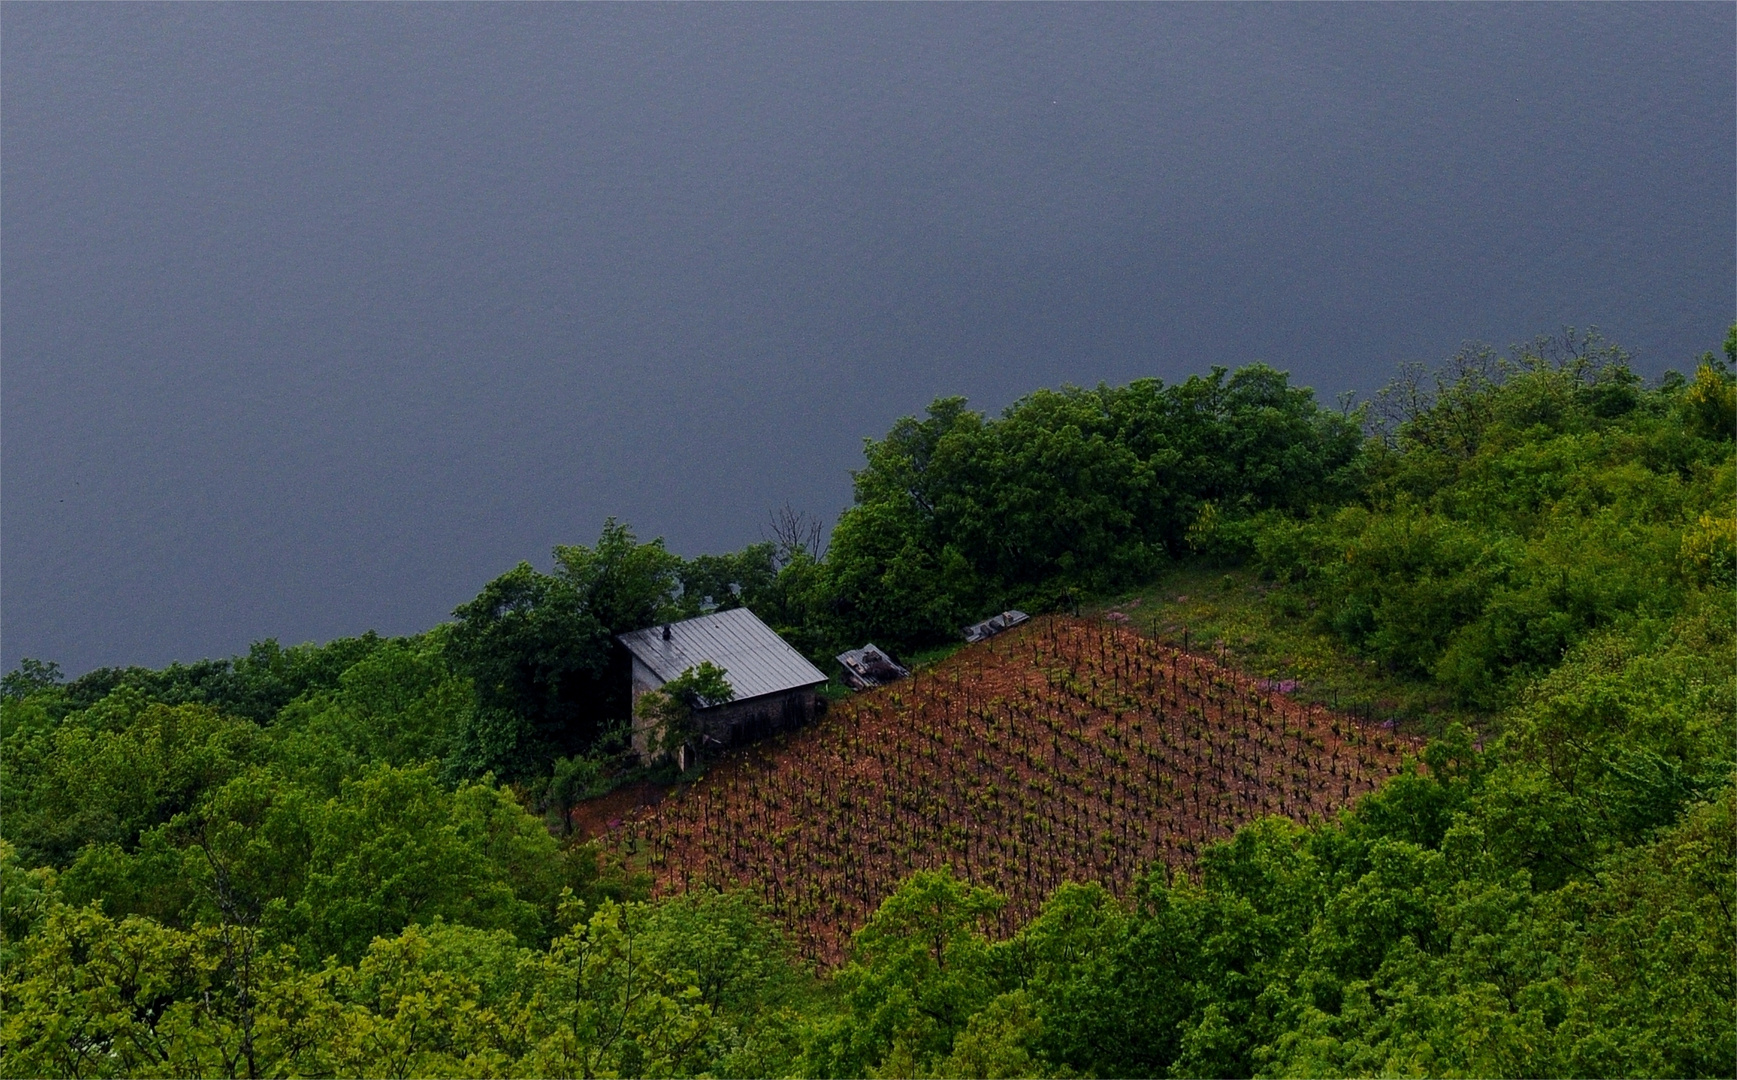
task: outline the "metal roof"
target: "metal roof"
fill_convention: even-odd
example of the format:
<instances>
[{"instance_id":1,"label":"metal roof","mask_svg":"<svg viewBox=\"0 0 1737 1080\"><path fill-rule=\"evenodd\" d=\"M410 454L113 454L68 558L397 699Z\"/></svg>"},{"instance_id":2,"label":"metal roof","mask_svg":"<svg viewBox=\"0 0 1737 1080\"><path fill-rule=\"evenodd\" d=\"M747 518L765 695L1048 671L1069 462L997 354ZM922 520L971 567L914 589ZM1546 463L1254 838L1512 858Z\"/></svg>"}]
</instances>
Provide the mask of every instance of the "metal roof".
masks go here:
<instances>
[{"instance_id":1,"label":"metal roof","mask_svg":"<svg viewBox=\"0 0 1737 1080\"><path fill-rule=\"evenodd\" d=\"M666 682L706 660L723 669L738 701L826 682L827 677L746 608L737 608L669 624L662 624L619 636L623 645L661 680Z\"/></svg>"}]
</instances>

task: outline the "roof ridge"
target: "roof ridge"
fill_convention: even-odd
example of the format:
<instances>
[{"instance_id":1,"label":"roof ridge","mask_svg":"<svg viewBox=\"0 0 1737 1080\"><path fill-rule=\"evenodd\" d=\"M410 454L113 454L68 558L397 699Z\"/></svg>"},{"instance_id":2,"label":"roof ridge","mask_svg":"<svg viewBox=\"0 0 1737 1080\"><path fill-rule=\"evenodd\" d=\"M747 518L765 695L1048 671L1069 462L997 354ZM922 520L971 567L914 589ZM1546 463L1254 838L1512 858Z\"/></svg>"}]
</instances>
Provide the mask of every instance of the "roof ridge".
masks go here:
<instances>
[{"instance_id":1,"label":"roof ridge","mask_svg":"<svg viewBox=\"0 0 1737 1080\"><path fill-rule=\"evenodd\" d=\"M826 682L826 676L745 606L702 614L685 620L661 623L617 636L618 640L660 680L666 681L707 660L722 668L739 701Z\"/></svg>"}]
</instances>

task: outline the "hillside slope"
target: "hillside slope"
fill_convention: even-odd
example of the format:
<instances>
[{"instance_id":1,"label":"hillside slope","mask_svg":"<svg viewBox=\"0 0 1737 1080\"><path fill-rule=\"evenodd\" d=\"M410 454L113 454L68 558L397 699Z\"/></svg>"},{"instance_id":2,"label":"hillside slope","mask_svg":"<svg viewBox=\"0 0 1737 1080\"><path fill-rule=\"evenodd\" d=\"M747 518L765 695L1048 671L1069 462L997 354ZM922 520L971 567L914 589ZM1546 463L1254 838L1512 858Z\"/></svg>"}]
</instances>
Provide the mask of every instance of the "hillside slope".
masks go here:
<instances>
[{"instance_id":1,"label":"hillside slope","mask_svg":"<svg viewBox=\"0 0 1737 1080\"><path fill-rule=\"evenodd\" d=\"M857 696L808 730L731 755L694 784L620 822L608 836L616 850L653 873L661 892L685 889L697 882L747 887L762 895L811 959L837 963L851 934L910 871L944 865L1008 898L999 920L1005 933L1024 923L1063 880L1099 880L1120 893L1155 862L1182 867L1206 844L1267 813L1308 820L1331 814L1397 771L1410 742L1277 693L1210 660L1142 637L1123 625L1050 616L955 655L908 681Z\"/></svg>"}]
</instances>

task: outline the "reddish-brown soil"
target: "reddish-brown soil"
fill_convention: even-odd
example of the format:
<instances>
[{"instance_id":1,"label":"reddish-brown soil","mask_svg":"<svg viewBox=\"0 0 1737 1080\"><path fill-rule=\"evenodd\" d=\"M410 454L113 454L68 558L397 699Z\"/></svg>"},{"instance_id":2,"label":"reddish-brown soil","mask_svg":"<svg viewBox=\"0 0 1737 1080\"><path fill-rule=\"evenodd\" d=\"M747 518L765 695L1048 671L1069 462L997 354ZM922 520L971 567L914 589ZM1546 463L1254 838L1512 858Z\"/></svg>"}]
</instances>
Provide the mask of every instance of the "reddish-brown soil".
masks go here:
<instances>
[{"instance_id":1,"label":"reddish-brown soil","mask_svg":"<svg viewBox=\"0 0 1737 1080\"><path fill-rule=\"evenodd\" d=\"M569 815L574 835L579 841L602 835L611 829L620 827L623 821L644 808L656 806L664 797L666 789L650 782L641 782L618 788L604 795L580 803L573 808Z\"/></svg>"},{"instance_id":2,"label":"reddish-brown soil","mask_svg":"<svg viewBox=\"0 0 1737 1080\"><path fill-rule=\"evenodd\" d=\"M1268 690L1203 656L1177 651L1113 624L1050 616L965 651L903 682L854 697L809 729L735 753L659 805L640 807L608 830L607 841L631 862L646 866L665 892L703 881L760 892L808 957L831 964L840 960L850 936L906 874L943 865L1006 896L1001 929L1010 933L1064 880L1098 880L1119 893L1158 861L1182 868L1208 843L1265 814L1312 820L1331 814L1397 771L1410 742Z\"/></svg>"}]
</instances>

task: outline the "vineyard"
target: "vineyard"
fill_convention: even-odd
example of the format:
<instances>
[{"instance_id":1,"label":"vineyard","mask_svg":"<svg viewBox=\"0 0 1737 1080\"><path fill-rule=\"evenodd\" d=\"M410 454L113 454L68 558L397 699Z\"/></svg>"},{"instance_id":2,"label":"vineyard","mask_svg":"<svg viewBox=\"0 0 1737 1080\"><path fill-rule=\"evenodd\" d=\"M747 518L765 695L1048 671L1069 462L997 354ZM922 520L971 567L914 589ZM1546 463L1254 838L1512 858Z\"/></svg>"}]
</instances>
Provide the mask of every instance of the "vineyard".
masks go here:
<instances>
[{"instance_id":1,"label":"vineyard","mask_svg":"<svg viewBox=\"0 0 1737 1080\"><path fill-rule=\"evenodd\" d=\"M1092 879L1120 892L1156 861L1183 866L1207 843L1262 815L1279 814L1305 821L1329 814L1393 774L1410 745L1388 732L1282 695L1199 654L1181 652L1116 625L1052 616L970 648L908 680L840 702L823 722L805 731L732 754L690 787L617 823L606 839L628 862L646 867L664 892L705 882L760 892L810 959L837 963L851 934L906 874L943 865L1008 897L1001 928L1010 933L1063 881Z\"/></svg>"}]
</instances>

